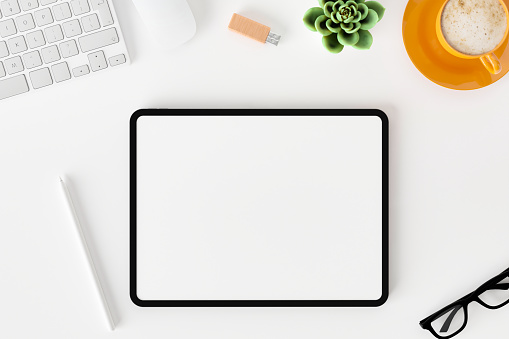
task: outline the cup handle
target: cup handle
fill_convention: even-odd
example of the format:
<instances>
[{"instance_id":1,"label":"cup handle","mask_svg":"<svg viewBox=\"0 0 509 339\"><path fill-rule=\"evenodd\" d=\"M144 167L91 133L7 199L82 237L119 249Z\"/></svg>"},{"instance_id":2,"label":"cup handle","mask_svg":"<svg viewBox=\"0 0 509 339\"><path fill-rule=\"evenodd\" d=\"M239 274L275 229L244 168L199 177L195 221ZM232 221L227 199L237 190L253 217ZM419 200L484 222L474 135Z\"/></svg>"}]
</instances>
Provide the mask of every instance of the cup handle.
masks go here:
<instances>
[{"instance_id":1,"label":"cup handle","mask_svg":"<svg viewBox=\"0 0 509 339\"><path fill-rule=\"evenodd\" d=\"M491 54L484 55L480 57L480 59L483 64L488 71L493 74L497 74L501 72L501 65L499 60L495 54L491 52Z\"/></svg>"}]
</instances>

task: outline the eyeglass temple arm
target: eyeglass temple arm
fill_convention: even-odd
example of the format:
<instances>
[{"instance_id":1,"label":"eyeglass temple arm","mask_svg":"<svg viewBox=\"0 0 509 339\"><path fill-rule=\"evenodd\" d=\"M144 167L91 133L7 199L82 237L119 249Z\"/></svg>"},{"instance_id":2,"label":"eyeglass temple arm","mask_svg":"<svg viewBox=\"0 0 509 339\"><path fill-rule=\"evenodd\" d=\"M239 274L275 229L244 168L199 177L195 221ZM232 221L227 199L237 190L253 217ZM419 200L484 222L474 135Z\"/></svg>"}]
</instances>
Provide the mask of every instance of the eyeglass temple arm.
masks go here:
<instances>
[{"instance_id":1,"label":"eyeglass temple arm","mask_svg":"<svg viewBox=\"0 0 509 339\"><path fill-rule=\"evenodd\" d=\"M507 290L509 289L509 283L501 283L496 285L492 288L489 289Z\"/></svg>"},{"instance_id":2,"label":"eyeglass temple arm","mask_svg":"<svg viewBox=\"0 0 509 339\"><path fill-rule=\"evenodd\" d=\"M453 319L456 314L462 307L463 306L459 305L455 307L446 320L440 330L440 332L447 332Z\"/></svg>"}]
</instances>

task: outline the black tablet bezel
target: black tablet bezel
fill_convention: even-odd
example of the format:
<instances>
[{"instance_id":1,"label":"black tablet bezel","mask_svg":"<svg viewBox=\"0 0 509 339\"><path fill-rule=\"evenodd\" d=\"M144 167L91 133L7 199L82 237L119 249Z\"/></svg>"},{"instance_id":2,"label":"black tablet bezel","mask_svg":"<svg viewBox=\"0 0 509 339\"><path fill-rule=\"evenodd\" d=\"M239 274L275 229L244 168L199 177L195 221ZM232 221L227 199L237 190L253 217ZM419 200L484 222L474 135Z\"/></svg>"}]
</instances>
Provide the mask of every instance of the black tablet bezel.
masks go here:
<instances>
[{"instance_id":1,"label":"black tablet bezel","mask_svg":"<svg viewBox=\"0 0 509 339\"><path fill-rule=\"evenodd\" d=\"M267 110L260 109L238 110L219 110L215 109L207 110L183 109L141 109L132 114L130 121L130 250L130 297L134 304L141 307L375 307L383 305L388 300L389 288L389 121L385 113L376 109L323 109L317 110L299 109ZM143 116L169 116L167 115L182 116L312 116L375 116L380 118L382 122L382 192L383 196L382 203L382 295L377 300L141 300L137 295L137 240L136 236L137 206L136 198L137 190L137 120Z\"/></svg>"}]
</instances>

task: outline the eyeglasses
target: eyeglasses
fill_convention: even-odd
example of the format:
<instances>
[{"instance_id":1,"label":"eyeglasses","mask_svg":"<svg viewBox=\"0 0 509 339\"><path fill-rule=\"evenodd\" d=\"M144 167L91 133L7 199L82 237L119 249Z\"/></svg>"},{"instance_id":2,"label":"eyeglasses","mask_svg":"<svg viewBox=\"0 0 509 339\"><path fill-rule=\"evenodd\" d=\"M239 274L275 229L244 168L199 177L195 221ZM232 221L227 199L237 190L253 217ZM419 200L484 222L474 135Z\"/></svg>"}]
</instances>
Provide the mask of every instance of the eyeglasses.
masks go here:
<instances>
[{"instance_id":1,"label":"eyeglasses","mask_svg":"<svg viewBox=\"0 0 509 339\"><path fill-rule=\"evenodd\" d=\"M426 318L420 321L420 326L424 329L429 330L436 338L443 339L452 338L462 331L466 326L468 319L468 305L474 301L489 309L497 309L502 307L509 303L509 268L500 274L489 280L471 293L450 304Z\"/></svg>"}]
</instances>

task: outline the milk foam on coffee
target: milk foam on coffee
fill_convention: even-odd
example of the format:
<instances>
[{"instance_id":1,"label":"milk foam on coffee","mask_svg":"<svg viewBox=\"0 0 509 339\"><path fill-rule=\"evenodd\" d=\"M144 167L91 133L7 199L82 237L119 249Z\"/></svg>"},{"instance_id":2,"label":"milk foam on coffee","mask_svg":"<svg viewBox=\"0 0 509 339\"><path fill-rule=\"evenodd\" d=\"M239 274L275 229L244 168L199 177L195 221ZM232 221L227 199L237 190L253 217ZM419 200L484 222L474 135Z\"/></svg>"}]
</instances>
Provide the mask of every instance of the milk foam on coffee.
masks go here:
<instances>
[{"instance_id":1,"label":"milk foam on coffee","mask_svg":"<svg viewBox=\"0 0 509 339\"><path fill-rule=\"evenodd\" d=\"M462 53L470 55L478 55L486 53L494 49L503 40L507 25L507 20L504 8L498 0L451 0L445 5L441 19L441 26L444 37L451 47Z\"/></svg>"}]
</instances>

